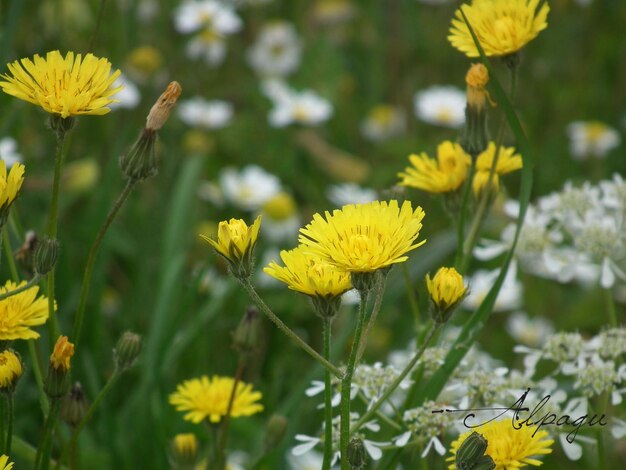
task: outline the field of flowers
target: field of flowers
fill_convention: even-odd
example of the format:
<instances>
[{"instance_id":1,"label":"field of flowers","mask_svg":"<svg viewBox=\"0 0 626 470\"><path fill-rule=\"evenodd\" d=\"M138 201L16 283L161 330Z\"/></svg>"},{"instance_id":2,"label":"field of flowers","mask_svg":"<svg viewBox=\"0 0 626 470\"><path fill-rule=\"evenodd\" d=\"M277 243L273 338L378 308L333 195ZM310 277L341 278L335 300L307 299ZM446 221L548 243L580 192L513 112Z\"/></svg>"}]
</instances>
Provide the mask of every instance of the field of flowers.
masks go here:
<instances>
[{"instance_id":1,"label":"field of flowers","mask_svg":"<svg viewBox=\"0 0 626 470\"><path fill-rule=\"evenodd\" d=\"M624 139L626 128L626 2L612 0L6 0L0 8L0 469L354 470L417 469L618 469L626 459L626 165Z\"/></svg>"}]
</instances>

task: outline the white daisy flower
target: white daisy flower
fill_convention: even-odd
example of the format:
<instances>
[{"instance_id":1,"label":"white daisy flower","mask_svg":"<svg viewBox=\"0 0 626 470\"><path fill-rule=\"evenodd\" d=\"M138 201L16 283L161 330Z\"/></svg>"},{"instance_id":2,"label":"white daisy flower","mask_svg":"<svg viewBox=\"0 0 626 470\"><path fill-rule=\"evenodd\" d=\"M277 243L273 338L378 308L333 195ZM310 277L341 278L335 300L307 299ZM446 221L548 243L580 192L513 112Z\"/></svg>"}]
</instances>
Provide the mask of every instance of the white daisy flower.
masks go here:
<instances>
[{"instance_id":1,"label":"white daisy flower","mask_svg":"<svg viewBox=\"0 0 626 470\"><path fill-rule=\"evenodd\" d=\"M242 21L233 10L221 2L214 0L186 0L174 11L174 22L176 30L181 33L192 33L204 28L209 29L219 35L225 35L232 34L240 30L242 26Z\"/></svg>"},{"instance_id":2,"label":"white daisy flower","mask_svg":"<svg viewBox=\"0 0 626 470\"><path fill-rule=\"evenodd\" d=\"M115 95L115 99L120 102L114 102L109 105L110 109L125 108L130 109L134 108L139 104L141 97L138 87L125 75L121 74L116 80L112 86L115 87L123 86L122 90Z\"/></svg>"},{"instance_id":3,"label":"white daisy flower","mask_svg":"<svg viewBox=\"0 0 626 470\"><path fill-rule=\"evenodd\" d=\"M432 86L417 93L414 98L415 114L421 120L428 123L445 127L454 128L459 128L464 125L465 119L466 96L464 91L452 86Z\"/></svg>"},{"instance_id":4,"label":"white daisy flower","mask_svg":"<svg viewBox=\"0 0 626 470\"><path fill-rule=\"evenodd\" d=\"M331 103L311 90L306 90L299 92L291 89L281 82L277 81L270 81L263 84L263 91L273 102L274 107L270 112L268 119L270 123L273 127L284 127L294 123L306 125L318 125L329 119L332 115L333 111L333 107Z\"/></svg>"},{"instance_id":5,"label":"white daisy flower","mask_svg":"<svg viewBox=\"0 0 626 470\"><path fill-rule=\"evenodd\" d=\"M7 170L11 168L15 163L22 163L22 156L17 151L17 143L13 138L9 137L5 137L0 140L0 159L4 160Z\"/></svg>"},{"instance_id":6,"label":"white daisy flower","mask_svg":"<svg viewBox=\"0 0 626 470\"><path fill-rule=\"evenodd\" d=\"M406 121L404 113L401 109L390 105L381 104L374 107L369 111L365 119L361 125L361 133L368 139L374 141L383 141L401 134L405 131L406 125Z\"/></svg>"},{"instance_id":7,"label":"white daisy flower","mask_svg":"<svg viewBox=\"0 0 626 470\"><path fill-rule=\"evenodd\" d=\"M578 160L582 160L591 157L600 158L604 157L613 149L620 145L621 141L621 137L616 130L601 122L597 121L577 121L568 125L566 131L570 139L570 151L573 157Z\"/></svg>"},{"instance_id":8,"label":"white daisy flower","mask_svg":"<svg viewBox=\"0 0 626 470\"><path fill-rule=\"evenodd\" d=\"M208 29L195 35L187 44L185 50L188 57L194 60L203 59L209 65L214 67L220 65L223 61L226 55L227 49L226 43L223 37Z\"/></svg>"},{"instance_id":9,"label":"white daisy flower","mask_svg":"<svg viewBox=\"0 0 626 470\"><path fill-rule=\"evenodd\" d=\"M342 207L349 204L365 204L377 200L378 196L377 192L373 189L360 187L357 183L343 183L329 186L326 192L326 195L329 200L338 207Z\"/></svg>"},{"instance_id":10,"label":"white daisy flower","mask_svg":"<svg viewBox=\"0 0 626 470\"><path fill-rule=\"evenodd\" d=\"M301 45L295 29L292 24L282 21L275 21L264 26L259 34L255 43L250 50L248 54L248 60L251 66L259 75L269 77L279 77L288 75L296 70L300 63L301 53Z\"/></svg>"},{"instance_id":11,"label":"white daisy flower","mask_svg":"<svg viewBox=\"0 0 626 470\"><path fill-rule=\"evenodd\" d=\"M228 125L233 115L233 108L230 103L220 100L206 100L200 97L195 97L188 100L181 101L178 106L178 115L182 121L189 125L206 129L219 129Z\"/></svg>"},{"instance_id":12,"label":"white daisy flower","mask_svg":"<svg viewBox=\"0 0 626 470\"><path fill-rule=\"evenodd\" d=\"M241 209L250 211L254 211L259 209L270 199L280 192L281 186L279 179L256 165L250 165L239 171L231 167L223 169L220 176L220 185L225 198L228 202Z\"/></svg>"}]
</instances>

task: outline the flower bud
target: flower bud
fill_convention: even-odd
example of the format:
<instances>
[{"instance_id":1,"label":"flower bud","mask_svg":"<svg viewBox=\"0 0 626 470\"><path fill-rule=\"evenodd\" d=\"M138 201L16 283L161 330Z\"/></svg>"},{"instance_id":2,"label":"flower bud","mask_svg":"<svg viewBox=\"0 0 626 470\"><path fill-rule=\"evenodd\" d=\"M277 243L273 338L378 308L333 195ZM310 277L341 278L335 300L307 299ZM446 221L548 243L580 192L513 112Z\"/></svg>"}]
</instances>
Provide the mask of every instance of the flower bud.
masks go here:
<instances>
[{"instance_id":1,"label":"flower bud","mask_svg":"<svg viewBox=\"0 0 626 470\"><path fill-rule=\"evenodd\" d=\"M155 147L157 136L155 131L144 128L137 140L127 153L120 156L119 163L122 171L129 180L141 181L154 176L158 173L159 159Z\"/></svg>"},{"instance_id":2,"label":"flower bud","mask_svg":"<svg viewBox=\"0 0 626 470\"><path fill-rule=\"evenodd\" d=\"M475 464L484 454L487 448L488 444L487 440L480 434L476 432L474 432L466 438L456 452L456 468L462 468L473 469Z\"/></svg>"},{"instance_id":3,"label":"flower bud","mask_svg":"<svg viewBox=\"0 0 626 470\"><path fill-rule=\"evenodd\" d=\"M464 150L474 158L480 153L486 149L489 142L487 124L487 111L485 105L489 95L485 89L489 79L488 71L484 65L479 63L471 66L466 76L467 90L467 104L465 112L466 117L465 126L461 134L460 143Z\"/></svg>"},{"instance_id":4,"label":"flower bud","mask_svg":"<svg viewBox=\"0 0 626 470\"><path fill-rule=\"evenodd\" d=\"M178 82L172 80L167 88L157 100L151 109L148 115L145 128L150 131L156 131L160 130L168 119L171 112L175 106L182 92L182 88Z\"/></svg>"},{"instance_id":5,"label":"flower bud","mask_svg":"<svg viewBox=\"0 0 626 470\"><path fill-rule=\"evenodd\" d=\"M60 411L60 416L63 421L72 427L78 426L84 417L87 411L88 405L87 401L80 383L76 382L71 388L68 395L63 400Z\"/></svg>"},{"instance_id":6,"label":"flower bud","mask_svg":"<svg viewBox=\"0 0 626 470\"><path fill-rule=\"evenodd\" d=\"M133 366L141 350L141 336L132 332L128 331L123 333L113 351L115 364L118 371L122 372Z\"/></svg>"},{"instance_id":7,"label":"flower bud","mask_svg":"<svg viewBox=\"0 0 626 470\"><path fill-rule=\"evenodd\" d=\"M462 275L457 272L455 268L448 268L442 267L437 272L432 280L429 274L426 275L426 283L428 292L430 296L434 320L439 323L445 323L464 298L467 292Z\"/></svg>"},{"instance_id":8,"label":"flower bud","mask_svg":"<svg viewBox=\"0 0 626 470\"><path fill-rule=\"evenodd\" d=\"M169 460L173 469L180 470L191 470L195 468L197 458L198 444L196 436L190 432L185 434L178 434L171 440L169 451Z\"/></svg>"},{"instance_id":9,"label":"flower bud","mask_svg":"<svg viewBox=\"0 0 626 470\"><path fill-rule=\"evenodd\" d=\"M311 299L315 311L320 317L332 319L337 313L341 305L342 297L340 296L312 296Z\"/></svg>"},{"instance_id":10,"label":"flower bud","mask_svg":"<svg viewBox=\"0 0 626 470\"><path fill-rule=\"evenodd\" d=\"M17 383L23 373L23 367L19 356L10 348L0 352L0 392L6 392L10 393L14 390Z\"/></svg>"},{"instance_id":11,"label":"flower bud","mask_svg":"<svg viewBox=\"0 0 626 470\"><path fill-rule=\"evenodd\" d=\"M48 122L49 127L56 133L58 139L62 138L74 127L76 123L76 119L72 116L64 118L57 114L50 114Z\"/></svg>"},{"instance_id":12,"label":"flower bud","mask_svg":"<svg viewBox=\"0 0 626 470\"><path fill-rule=\"evenodd\" d=\"M59 252L59 242L55 239L50 239L46 237L37 241L34 256L34 268L36 273L40 275L44 275L52 271L57 261Z\"/></svg>"},{"instance_id":13,"label":"flower bud","mask_svg":"<svg viewBox=\"0 0 626 470\"><path fill-rule=\"evenodd\" d=\"M255 307L249 307L243 317L233 335L233 347L242 354L252 352L258 348L260 343L261 326L259 312Z\"/></svg>"},{"instance_id":14,"label":"flower bud","mask_svg":"<svg viewBox=\"0 0 626 470\"><path fill-rule=\"evenodd\" d=\"M268 451L278 446L286 434L288 422L284 416L275 414L270 417L266 427L265 440L265 449Z\"/></svg>"},{"instance_id":15,"label":"flower bud","mask_svg":"<svg viewBox=\"0 0 626 470\"><path fill-rule=\"evenodd\" d=\"M362 440L358 438L354 438L349 441L347 452L347 456L348 462L353 470L360 470L365 466L366 462L366 453L364 445Z\"/></svg>"},{"instance_id":16,"label":"flower bud","mask_svg":"<svg viewBox=\"0 0 626 470\"><path fill-rule=\"evenodd\" d=\"M71 359L74 353L74 344L69 342L67 336L60 336L55 345L50 360L47 379L45 385L45 391L48 396L53 399L58 399L62 397L67 393L69 386L69 374Z\"/></svg>"}]
</instances>

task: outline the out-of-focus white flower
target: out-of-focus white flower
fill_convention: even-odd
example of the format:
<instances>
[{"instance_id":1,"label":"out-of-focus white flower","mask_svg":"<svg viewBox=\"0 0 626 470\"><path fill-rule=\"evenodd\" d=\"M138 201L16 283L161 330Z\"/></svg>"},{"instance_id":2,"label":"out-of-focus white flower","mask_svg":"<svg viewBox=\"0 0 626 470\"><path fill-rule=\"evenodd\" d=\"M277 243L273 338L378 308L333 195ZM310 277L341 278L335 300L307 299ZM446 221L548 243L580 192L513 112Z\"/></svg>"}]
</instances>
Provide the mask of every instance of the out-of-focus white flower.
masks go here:
<instances>
[{"instance_id":1,"label":"out-of-focus white flower","mask_svg":"<svg viewBox=\"0 0 626 470\"><path fill-rule=\"evenodd\" d=\"M400 108L385 104L381 104L371 108L361 126L361 132L367 138L374 141L382 141L401 134L405 131L406 123L404 112Z\"/></svg>"},{"instance_id":2,"label":"out-of-focus white flower","mask_svg":"<svg viewBox=\"0 0 626 470\"><path fill-rule=\"evenodd\" d=\"M297 240L298 231L301 225L296 203L290 195L284 192L280 192L266 201L262 208L263 222L261 226L261 231L264 237L273 242L279 243Z\"/></svg>"},{"instance_id":3,"label":"out-of-focus white flower","mask_svg":"<svg viewBox=\"0 0 626 470\"><path fill-rule=\"evenodd\" d=\"M17 143L13 138L9 137L5 137L0 140L0 159L4 160L7 170L11 168L15 163L22 163L22 157L17 151Z\"/></svg>"},{"instance_id":4,"label":"out-of-focus white flower","mask_svg":"<svg viewBox=\"0 0 626 470\"><path fill-rule=\"evenodd\" d=\"M114 102L109 105L110 109L124 108L131 109L136 107L139 103L141 96L138 87L127 77L123 74L117 78L112 87L116 87L123 86L122 90L115 95L115 99L120 102Z\"/></svg>"},{"instance_id":5,"label":"out-of-focus white flower","mask_svg":"<svg viewBox=\"0 0 626 470\"><path fill-rule=\"evenodd\" d=\"M197 195L202 201L208 202L217 207L224 207L224 195L220 186L217 184L211 181L204 180L199 183L197 191Z\"/></svg>"},{"instance_id":6,"label":"out-of-focus white flower","mask_svg":"<svg viewBox=\"0 0 626 470\"><path fill-rule=\"evenodd\" d=\"M515 340L525 345L532 347L538 347L545 341L547 337L553 333L554 329L551 322L542 317L536 317L530 318L525 312L515 312L508 318L506 326L508 332Z\"/></svg>"},{"instance_id":7,"label":"out-of-focus white flower","mask_svg":"<svg viewBox=\"0 0 626 470\"><path fill-rule=\"evenodd\" d=\"M262 76L269 77L280 77L288 75L296 70L300 63L301 49L299 38L293 25L283 21L275 21L264 26L259 34L255 43L250 50L248 56L248 60L253 69Z\"/></svg>"},{"instance_id":8,"label":"out-of-focus white flower","mask_svg":"<svg viewBox=\"0 0 626 470\"><path fill-rule=\"evenodd\" d=\"M342 305L350 306L351 305L355 305L359 304L360 300L360 296L359 292L355 289L351 289L343 294L342 297Z\"/></svg>"},{"instance_id":9,"label":"out-of-focus white flower","mask_svg":"<svg viewBox=\"0 0 626 470\"><path fill-rule=\"evenodd\" d=\"M233 168L225 168L220 175L220 185L225 198L229 202L240 209L254 211L259 209L270 199L280 192L281 186L279 179L256 165L250 165L239 171Z\"/></svg>"},{"instance_id":10,"label":"out-of-focus white flower","mask_svg":"<svg viewBox=\"0 0 626 470\"><path fill-rule=\"evenodd\" d=\"M268 247L261 255L258 264L258 268L255 274L255 279L254 280L257 285L262 288L276 288L281 286L281 282L264 272L262 267L267 265L280 259L280 250L275 247Z\"/></svg>"},{"instance_id":11,"label":"out-of-focus white flower","mask_svg":"<svg viewBox=\"0 0 626 470\"><path fill-rule=\"evenodd\" d=\"M186 0L174 11L174 22L176 30L181 33L191 33L204 28L208 29L219 35L225 35L232 34L240 30L242 25L241 19L237 15L232 9L221 2L216 0Z\"/></svg>"},{"instance_id":12,"label":"out-of-focus white flower","mask_svg":"<svg viewBox=\"0 0 626 470\"><path fill-rule=\"evenodd\" d=\"M137 15L139 20L143 23L149 23L155 19L159 12L158 0L140 0L137 9Z\"/></svg>"},{"instance_id":13,"label":"out-of-focus white flower","mask_svg":"<svg viewBox=\"0 0 626 470\"><path fill-rule=\"evenodd\" d=\"M233 113L233 108L231 104L227 102L219 100L206 100L200 97L194 97L194 98L182 101L178 106L178 115L182 121L191 126L195 126L207 129L219 129L225 127L231 120Z\"/></svg>"},{"instance_id":14,"label":"out-of-focus white flower","mask_svg":"<svg viewBox=\"0 0 626 470\"><path fill-rule=\"evenodd\" d=\"M597 121L577 121L568 125L566 130L570 140L570 150L572 155L575 159L580 160L591 157L601 158L606 156L611 150L619 146L621 139L619 134L616 130L601 122Z\"/></svg>"},{"instance_id":15,"label":"out-of-focus white flower","mask_svg":"<svg viewBox=\"0 0 626 470\"><path fill-rule=\"evenodd\" d=\"M198 59L204 59L206 63L212 66L217 66L221 64L226 56L227 48L226 43L222 36L209 29L207 29L195 35L187 44L185 49L188 57L195 60Z\"/></svg>"},{"instance_id":16,"label":"out-of-focus white flower","mask_svg":"<svg viewBox=\"0 0 626 470\"><path fill-rule=\"evenodd\" d=\"M499 311L515 310L521 307L522 291L522 284L517 280L515 263L511 263L495 302L493 309L494 312ZM472 275L469 282L469 293L462 304L463 308L471 310L478 308L493 286L501 270L497 269L492 271L479 270Z\"/></svg>"},{"instance_id":17,"label":"out-of-focus white flower","mask_svg":"<svg viewBox=\"0 0 626 470\"><path fill-rule=\"evenodd\" d=\"M323 460L323 455L315 450L310 450L303 454L296 455L293 453L287 456L287 459L291 470L319 470L322 468Z\"/></svg>"},{"instance_id":18,"label":"out-of-focus white flower","mask_svg":"<svg viewBox=\"0 0 626 470\"><path fill-rule=\"evenodd\" d=\"M273 127L284 127L290 124L295 123L306 125L317 125L329 119L334 111L331 103L311 90L307 90L298 92L289 88L282 82L274 80L264 82L263 87L263 91L272 101L274 106L269 115L268 120Z\"/></svg>"},{"instance_id":19,"label":"out-of-focus white flower","mask_svg":"<svg viewBox=\"0 0 626 470\"><path fill-rule=\"evenodd\" d=\"M349 204L363 204L374 201L378 198L377 192L373 189L360 187L357 183L343 183L329 186L326 192L327 198L334 204L339 207Z\"/></svg>"},{"instance_id":20,"label":"out-of-focus white flower","mask_svg":"<svg viewBox=\"0 0 626 470\"><path fill-rule=\"evenodd\" d=\"M414 100L415 110L416 116L421 120L431 124L452 128L459 128L465 123L465 116L466 96L464 91L452 86L432 86L416 93Z\"/></svg>"}]
</instances>

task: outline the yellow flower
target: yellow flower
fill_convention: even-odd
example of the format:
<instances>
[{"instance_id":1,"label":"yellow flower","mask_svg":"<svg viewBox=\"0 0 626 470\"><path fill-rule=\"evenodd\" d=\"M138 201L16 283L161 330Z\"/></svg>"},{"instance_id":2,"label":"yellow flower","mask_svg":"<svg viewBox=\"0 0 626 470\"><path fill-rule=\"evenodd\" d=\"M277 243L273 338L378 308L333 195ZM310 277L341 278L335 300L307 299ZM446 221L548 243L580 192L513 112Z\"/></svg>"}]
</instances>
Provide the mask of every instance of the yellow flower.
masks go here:
<instances>
[{"instance_id":1,"label":"yellow flower","mask_svg":"<svg viewBox=\"0 0 626 470\"><path fill-rule=\"evenodd\" d=\"M44 296L36 298L39 291L38 285L7 298L0 300L0 340L33 339L37 339L40 335L30 328L45 323L48 317L48 299ZM0 294L12 291L25 285L26 281L17 284L11 281L7 281L4 287L0 287Z\"/></svg>"},{"instance_id":2,"label":"yellow flower","mask_svg":"<svg viewBox=\"0 0 626 470\"><path fill-rule=\"evenodd\" d=\"M435 315L436 320L445 322L449 317L458 304L462 301L467 291L462 275L457 272L455 268L450 268L442 267L437 272L432 280L429 274L426 275L426 282L427 290L434 305L436 310Z\"/></svg>"},{"instance_id":3,"label":"yellow flower","mask_svg":"<svg viewBox=\"0 0 626 470\"><path fill-rule=\"evenodd\" d=\"M291 289L312 297L337 297L351 289L350 274L345 271L341 271L305 247L301 246L289 251L283 250L280 255L285 267L273 262L264 268L264 272L284 283Z\"/></svg>"},{"instance_id":4,"label":"yellow flower","mask_svg":"<svg viewBox=\"0 0 626 470\"><path fill-rule=\"evenodd\" d=\"M501 146L499 152L497 162L492 181L492 191L498 191L499 187L499 176L515 171L522 168L522 159L520 155L515 153L515 149L511 147L505 147ZM474 193L477 194L481 192L487 184L490 171L496 152L496 147L494 142L490 142L486 150L479 155L476 162L476 172L472 183Z\"/></svg>"},{"instance_id":5,"label":"yellow flower","mask_svg":"<svg viewBox=\"0 0 626 470\"><path fill-rule=\"evenodd\" d=\"M409 201L405 201L400 209L396 200L388 202L375 201L367 204L346 205L342 209L333 211L332 215L326 210L325 219L319 214L315 214L311 223L300 230L299 241L309 249L340 269L354 273L368 273L408 260L406 254L426 242L415 243L421 229L424 212L420 206L413 210Z\"/></svg>"},{"instance_id":6,"label":"yellow flower","mask_svg":"<svg viewBox=\"0 0 626 470\"><path fill-rule=\"evenodd\" d=\"M36 54L32 60L25 58L7 65L10 74L0 76L6 81L0 81L0 86L5 93L39 106L49 113L66 118L80 114L102 115L111 111L107 106L115 100L110 97L119 91L123 87L111 88L120 73L119 69L111 74L111 64L106 58L99 58L90 53L84 56L69 51L64 59L58 50L47 53L45 59Z\"/></svg>"},{"instance_id":7,"label":"yellow flower","mask_svg":"<svg viewBox=\"0 0 626 470\"><path fill-rule=\"evenodd\" d=\"M176 407L176 410L186 412L184 419L197 424L208 418L211 423L217 423L226 415L229 401L234 384L234 379L230 377L213 376L210 380L206 375L202 377L185 381L177 387L177 391L169 396L169 403ZM230 415L234 418L253 415L263 410L263 406L256 402L262 398L262 393L252 390L252 385L240 381L237 386Z\"/></svg>"},{"instance_id":8,"label":"yellow flower","mask_svg":"<svg viewBox=\"0 0 626 470\"><path fill-rule=\"evenodd\" d=\"M235 263L249 256L252 251L257 240L262 216L258 216L252 225L248 226L243 220L233 218L228 221L221 221L218 226L217 241L202 234L200 236L212 246L221 255L230 261Z\"/></svg>"},{"instance_id":9,"label":"yellow flower","mask_svg":"<svg viewBox=\"0 0 626 470\"><path fill-rule=\"evenodd\" d=\"M21 376L23 372L21 361L13 351L9 349L0 352L0 389L5 389L14 386L16 382Z\"/></svg>"},{"instance_id":10,"label":"yellow flower","mask_svg":"<svg viewBox=\"0 0 626 470\"><path fill-rule=\"evenodd\" d=\"M453 455L445 460L452 462L448 469L455 470L454 462L457 451L463 442L474 432L478 432L487 440L488 444L485 454L491 457L496 465L495 470L514 470L527 465L539 466L543 463L532 456L550 454L553 450L549 448L555 441L547 438L549 434L545 431L540 431L533 435L536 430L535 427L523 426L519 429L513 428L510 418L499 421L493 421L471 430L461 435L457 440L452 443L450 451Z\"/></svg>"},{"instance_id":11,"label":"yellow flower","mask_svg":"<svg viewBox=\"0 0 626 470\"><path fill-rule=\"evenodd\" d=\"M25 167L20 163L15 163L11 168L7 174L6 164L4 160L0 160L0 218L5 218L8 214L8 210L15 200L24 180Z\"/></svg>"},{"instance_id":12,"label":"yellow flower","mask_svg":"<svg viewBox=\"0 0 626 470\"><path fill-rule=\"evenodd\" d=\"M74 353L74 344L68 341L68 336L60 336L57 341L50 359L51 366L58 371L65 373L70 369L70 360Z\"/></svg>"},{"instance_id":13,"label":"yellow flower","mask_svg":"<svg viewBox=\"0 0 626 470\"><path fill-rule=\"evenodd\" d=\"M3 456L0 456L0 470L12 470L13 466L13 462L9 462L9 457L5 455L1 455Z\"/></svg>"},{"instance_id":14,"label":"yellow flower","mask_svg":"<svg viewBox=\"0 0 626 470\"><path fill-rule=\"evenodd\" d=\"M177 434L173 439L170 446L170 457L175 468L192 468L197 459L198 441L195 435L191 433L186 433L184 434Z\"/></svg>"},{"instance_id":15,"label":"yellow flower","mask_svg":"<svg viewBox=\"0 0 626 470\"><path fill-rule=\"evenodd\" d=\"M401 179L400 185L420 189L432 193L443 193L457 190L466 180L469 166L471 161L469 155L465 153L460 145L449 141L444 141L437 147L437 159L432 159L425 153L409 156L412 167L406 167L405 172L397 174Z\"/></svg>"},{"instance_id":16,"label":"yellow flower","mask_svg":"<svg viewBox=\"0 0 626 470\"><path fill-rule=\"evenodd\" d=\"M464 53L469 57L480 57L468 27L465 23L460 10L462 8L482 48L487 56L505 56L517 52L547 27L547 16L550 9L546 1L537 12L539 0L473 0L470 5L464 4L457 10L450 29L448 39L453 47Z\"/></svg>"}]
</instances>

